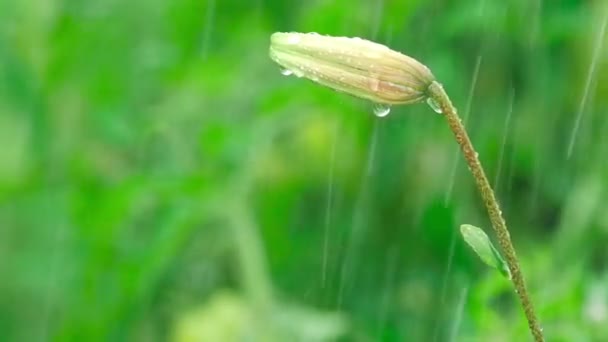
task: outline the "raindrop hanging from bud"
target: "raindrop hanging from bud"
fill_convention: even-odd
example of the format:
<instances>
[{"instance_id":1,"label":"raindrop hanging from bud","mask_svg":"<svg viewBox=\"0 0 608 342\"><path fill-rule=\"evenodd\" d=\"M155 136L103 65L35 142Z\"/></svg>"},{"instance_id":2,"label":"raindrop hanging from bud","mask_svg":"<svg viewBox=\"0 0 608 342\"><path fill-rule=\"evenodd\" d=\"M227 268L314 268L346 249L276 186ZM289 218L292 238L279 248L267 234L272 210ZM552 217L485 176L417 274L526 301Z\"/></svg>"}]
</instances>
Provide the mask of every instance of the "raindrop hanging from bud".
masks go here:
<instances>
[{"instance_id":1,"label":"raindrop hanging from bud","mask_svg":"<svg viewBox=\"0 0 608 342\"><path fill-rule=\"evenodd\" d=\"M285 68L281 68L280 73L281 71L281 74L285 76L289 76L293 74L293 71Z\"/></svg>"},{"instance_id":2,"label":"raindrop hanging from bud","mask_svg":"<svg viewBox=\"0 0 608 342\"><path fill-rule=\"evenodd\" d=\"M376 103L376 104L373 105L373 110L374 114L378 117L383 117L387 116L390 112L391 108L389 105Z\"/></svg>"},{"instance_id":3,"label":"raindrop hanging from bud","mask_svg":"<svg viewBox=\"0 0 608 342\"><path fill-rule=\"evenodd\" d=\"M436 113L441 114L442 114L442 110L440 106L436 101L436 100L431 97L430 97L426 99L427 103Z\"/></svg>"}]
</instances>

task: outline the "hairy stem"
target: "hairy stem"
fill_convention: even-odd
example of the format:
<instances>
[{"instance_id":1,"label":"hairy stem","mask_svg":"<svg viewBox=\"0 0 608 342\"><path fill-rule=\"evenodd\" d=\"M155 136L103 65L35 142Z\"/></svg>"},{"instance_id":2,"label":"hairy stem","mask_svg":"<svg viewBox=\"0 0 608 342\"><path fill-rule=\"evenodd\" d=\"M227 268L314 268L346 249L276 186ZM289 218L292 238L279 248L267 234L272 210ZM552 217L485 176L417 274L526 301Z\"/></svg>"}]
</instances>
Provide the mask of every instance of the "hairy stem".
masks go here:
<instances>
[{"instance_id":1,"label":"hairy stem","mask_svg":"<svg viewBox=\"0 0 608 342\"><path fill-rule=\"evenodd\" d=\"M505 221L503 217L494 193L489 183L477 154L460 119L455 108L441 85L434 81L429 87L429 96L438 104L446 118L449 125L461 149L465 159L473 176L486 208L499 243L504 254L511 274L511 279L521 303L531 332L536 342L544 341L544 339L541 328L532 303L529 296L521 269Z\"/></svg>"}]
</instances>

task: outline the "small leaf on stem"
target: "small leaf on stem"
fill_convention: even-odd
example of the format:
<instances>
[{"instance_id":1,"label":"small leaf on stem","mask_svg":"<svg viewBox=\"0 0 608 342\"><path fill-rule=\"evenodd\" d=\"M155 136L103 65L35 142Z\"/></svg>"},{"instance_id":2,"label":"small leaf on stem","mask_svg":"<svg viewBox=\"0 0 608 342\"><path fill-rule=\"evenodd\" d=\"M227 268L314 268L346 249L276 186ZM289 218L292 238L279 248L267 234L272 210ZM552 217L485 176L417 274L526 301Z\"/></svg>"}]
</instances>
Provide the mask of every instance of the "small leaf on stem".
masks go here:
<instances>
[{"instance_id":1,"label":"small leaf on stem","mask_svg":"<svg viewBox=\"0 0 608 342\"><path fill-rule=\"evenodd\" d=\"M507 264L500 254L493 245L489 238L483 230L477 227L467 224L463 224L460 228L461 233L465 241L479 257L486 264L496 269L507 278L510 279L510 273Z\"/></svg>"}]
</instances>

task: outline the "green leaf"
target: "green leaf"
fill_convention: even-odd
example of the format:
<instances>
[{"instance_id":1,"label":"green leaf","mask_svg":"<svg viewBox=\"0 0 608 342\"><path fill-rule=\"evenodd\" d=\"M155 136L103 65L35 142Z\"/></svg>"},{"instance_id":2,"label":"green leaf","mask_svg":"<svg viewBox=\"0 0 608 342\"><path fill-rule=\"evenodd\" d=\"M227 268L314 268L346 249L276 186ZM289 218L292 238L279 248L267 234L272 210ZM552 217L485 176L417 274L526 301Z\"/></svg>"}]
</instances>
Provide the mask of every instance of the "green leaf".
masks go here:
<instances>
[{"instance_id":1,"label":"green leaf","mask_svg":"<svg viewBox=\"0 0 608 342\"><path fill-rule=\"evenodd\" d=\"M498 251L493 245L489 238L483 230L477 227L467 224L463 224L460 228L461 233L465 241L479 257L483 262L497 270L506 277L510 279L510 273L507 264Z\"/></svg>"}]
</instances>

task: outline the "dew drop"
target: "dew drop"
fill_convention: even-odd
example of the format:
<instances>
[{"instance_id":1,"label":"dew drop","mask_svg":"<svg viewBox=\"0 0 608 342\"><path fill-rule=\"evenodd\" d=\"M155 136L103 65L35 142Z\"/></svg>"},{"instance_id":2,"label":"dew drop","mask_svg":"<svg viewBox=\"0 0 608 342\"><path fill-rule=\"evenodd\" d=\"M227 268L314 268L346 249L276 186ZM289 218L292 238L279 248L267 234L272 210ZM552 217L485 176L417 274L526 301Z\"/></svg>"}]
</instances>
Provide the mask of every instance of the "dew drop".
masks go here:
<instances>
[{"instance_id":1,"label":"dew drop","mask_svg":"<svg viewBox=\"0 0 608 342\"><path fill-rule=\"evenodd\" d=\"M391 109L389 105L384 104L380 104L376 103L378 104L374 104L373 109L374 114L378 117L383 117L387 116L390 112Z\"/></svg>"},{"instance_id":2,"label":"dew drop","mask_svg":"<svg viewBox=\"0 0 608 342\"><path fill-rule=\"evenodd\" d=\"M293 34L288 37L287 42L289 44L297 44L299 43L301 39L299 35L295 34Z\"/></svg>"},{"instance_id":3,"label":"dew drop","mask_svg":"<svg viewBox=\"0 0 608 342\"><path fill-rule=\"evenodd\" d=\"M286 68L281 68L280 73L281 71L281 74L285 76L289 76L293 74L293 71Z\"/></svg>"},{"instance_id":4,"label":"dew drop","mask_svg":"<svg viewBox=\"0 0 608 342\"><path fill-rule=\"evenodd\" d=\"M433 98L429 97L428 99L427 97L427 103L436 113L441 114L442 114L442 110L440 106Z\"/></svg>"}]
</instances>

